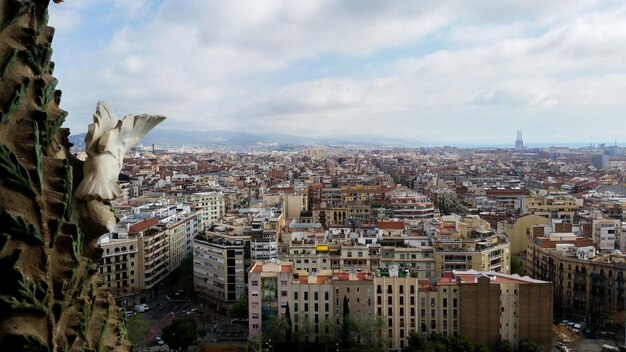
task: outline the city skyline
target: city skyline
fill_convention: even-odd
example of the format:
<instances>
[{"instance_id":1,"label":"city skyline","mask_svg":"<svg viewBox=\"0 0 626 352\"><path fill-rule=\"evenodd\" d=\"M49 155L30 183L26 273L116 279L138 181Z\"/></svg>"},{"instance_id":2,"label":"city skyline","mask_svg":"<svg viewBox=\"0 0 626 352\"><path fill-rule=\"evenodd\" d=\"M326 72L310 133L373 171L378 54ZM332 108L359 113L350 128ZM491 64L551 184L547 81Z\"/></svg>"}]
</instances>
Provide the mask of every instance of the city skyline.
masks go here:
<instances>
[{"instance_id":1,"label":"city skyline","mask_svg":"<svg viewBox=\"0 0 626 352\"><path fill-rule=\"evenodd\" d=\"M99 99L107 100L120 115L128 113L157 113L170 117L161 129L220 130L317 136L371 135L418 140L428 144L470 144L491 145L514 144L514 131L523 129L525 146L538 143L608 143L620 139L619 115L625 104L619 94L626 83L626 70L621 43L626 35L624 6L607 2L533 2L522 5L513 3L399 2L391 4L372 2L286 2L240 3L149 1L120 2L85 1L50 7L50 24L58 29L54 44L55 73L65 94L62 105L69 113L67 124L74 134L84 132Z\"/></svg>"}]
</instances>

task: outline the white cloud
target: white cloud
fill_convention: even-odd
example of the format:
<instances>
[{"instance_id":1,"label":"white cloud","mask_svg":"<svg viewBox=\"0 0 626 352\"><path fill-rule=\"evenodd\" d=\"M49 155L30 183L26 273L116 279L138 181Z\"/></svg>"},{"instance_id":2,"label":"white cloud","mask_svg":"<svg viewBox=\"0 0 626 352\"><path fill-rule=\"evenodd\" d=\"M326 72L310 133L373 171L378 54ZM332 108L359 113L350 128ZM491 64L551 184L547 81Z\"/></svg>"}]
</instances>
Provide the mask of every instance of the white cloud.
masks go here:
<instances>
[{"instance_id":1,"label":"white cloud","mask_svg":"<svg viewBox=\"0 0 626 352\"><path fill-rule=\"evenodd\" d=\"M626 14L619 4L582 1L480 1L418 2L340 1L182 1L166 0L156 9L144 1L131 4L118 1L110 7L123 19L105 46L94 51L60 52L65 65L59 76L64 93L62 106L70 111L70 127L87 126L97 99L107 99L119 114L149 112L170 115L165 127L192 129L238 129L309 134L376 133L435 140L469 140L485 133L507 141L516 129L532 130L538 127L563 131L572 138L601 138L601 130L575 127L590 116L606 124L616 123L615 116L626 107L620 95L625 86ZM83 28L88 19L80 16L89 6L54 12L56 24L64 30L58 35ZM283 78L305 61L321 62L315 74Z\"/></svg>"}]
</instances>

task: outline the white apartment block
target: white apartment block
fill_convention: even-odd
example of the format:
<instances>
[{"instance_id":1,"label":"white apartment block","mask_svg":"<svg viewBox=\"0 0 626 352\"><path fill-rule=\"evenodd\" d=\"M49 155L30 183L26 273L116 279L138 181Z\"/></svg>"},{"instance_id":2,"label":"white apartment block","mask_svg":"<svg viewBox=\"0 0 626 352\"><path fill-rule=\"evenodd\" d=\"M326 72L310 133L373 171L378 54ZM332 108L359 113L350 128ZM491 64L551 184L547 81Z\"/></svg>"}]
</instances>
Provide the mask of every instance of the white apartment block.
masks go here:
<instances>
[{"instance_id":1,"label":"white apartment block","mask_svg":"<svg viewBox=\"0 0 626 352\"><path fill-rule=\"evenodd\" d=\"M207 228L214 224L219 222L225 216L225 198L223 192L199 192L193 194L190 199L193 202L199 207L202 208L202 227Z\"/></svg>"},{"instance_id":2,"label":"white apartment block","mask_svg":"<svg viewBox=\"0 0 626 352\"><path fill-rule=\"evenodd\" d=\"M621 223L618 219L600 218L592 219L592 240L598 247L601 252L609 252L615 249L615 245L619 235L621 234Z\"/></svg>"}]
</instances>

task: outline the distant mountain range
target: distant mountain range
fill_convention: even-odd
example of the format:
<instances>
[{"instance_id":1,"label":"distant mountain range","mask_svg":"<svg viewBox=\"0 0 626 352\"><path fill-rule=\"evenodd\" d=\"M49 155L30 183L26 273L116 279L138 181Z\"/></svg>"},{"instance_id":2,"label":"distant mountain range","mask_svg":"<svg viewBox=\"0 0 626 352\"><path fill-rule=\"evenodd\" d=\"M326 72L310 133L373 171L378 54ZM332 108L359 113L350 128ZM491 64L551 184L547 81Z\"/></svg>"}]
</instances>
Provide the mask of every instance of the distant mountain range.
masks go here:
<instances>
[{"instance_id":1,"label":"distant mountain range","mask_svg":"<svg viewBox=\"0 0 626 352\"><path fill-rule=\"evenodd\" d=\"M189 131L165 129L156 129L147 134L141 142L144 146L154 144L160 146L177 146L188 145L211 146L248 146L273 143L284 144L292 144L344 145L395 146L418 146L423 143L414 140L365 135L347 135L339 137L306 137L294 135L274 133L270 134L255 134L243 132L221 131ZM85 133L70 135L69 139L76 149L84 148Z\"/></svg>"}]
</instances>

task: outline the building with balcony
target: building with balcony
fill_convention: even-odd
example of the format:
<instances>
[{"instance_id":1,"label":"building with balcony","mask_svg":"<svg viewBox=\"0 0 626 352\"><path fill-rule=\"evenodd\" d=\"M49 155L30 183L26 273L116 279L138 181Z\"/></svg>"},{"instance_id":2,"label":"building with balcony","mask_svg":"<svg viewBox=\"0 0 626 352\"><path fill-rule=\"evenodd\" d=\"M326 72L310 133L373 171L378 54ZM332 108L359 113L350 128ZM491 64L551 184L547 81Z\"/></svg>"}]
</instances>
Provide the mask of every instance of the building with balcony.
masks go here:
<instances>
[{"instance_id":1,"label":"building with balcony","mask_svg":"<svg viewBox=\"0 0 626 352\"><path fill-rule=\"evenodd\" d=\"M435 274L439 275L454 270L468 270L491 271L510 273L510 244L506 236L500 235L492 231L489 223L481 219L476 215L469 215L463 218L457 215L447 215L439 218L435 218L425 224L425 231L428 235L434 248L435 268Z\"/></svg>"},{"instance_id":2,"label":"building with balcony","mask_svg":"<svg viewBox=\"0 0 626 352\"><path fill-rule=\"evenodd\" d=\"M570 224L573 224L575 216L579 208L579 205L574 197L566 193L560 192L555 192L542 195L535 194L525 198L525 205L527 210L532 214L552 219L568 220Z\"/></svg>"},{"instance_id":3,"label":"building with balcony","mask_svg":"<svg viewBox=\"0 0 626 352\"><path fill-rule=\"evenodd\" d=\"M98 243L103 251L103 255L99 262L99 270L107 286L111 288L113 296L121 306L131 306L137 303L143 303L148 298L159 292L159 284L169 275L169 239L165 230L165 226L156 218L149 218L131 225L122 223L115 230L100 237Z\"/></svg>"},{"instance_id":4,"label":"building with balcony","mask_svg":"<svg viewBox=\"0 0 626 352\"><path fill-rule=\"evenodd\" d=\"M604 328L616 314L623 314L626 285L626 256L617 250L607 254L598 253L591 239L570 234L553 233L548 237L535 237L529 244L527 266L527 271L533 278L554 281L554 312L556 316L580 322L584 321L595 327Z\"/></svg>"},{"instance_id":5,"label":"building with balcony","mask_svg":"<svg viewBox=\"0 0 626 352\"><path fill-rule=\"evenodd\" d=\"M249 339L253 340L262 334L265 322L270 318L276 316L284 316L287 310L287 306L293 306L292 295L293 267L293 263L283 263L275 259L263 262L258 261L253 264L249 271L248 276L249 330Z\"/></svg>"}]
</instances>

